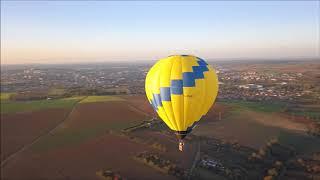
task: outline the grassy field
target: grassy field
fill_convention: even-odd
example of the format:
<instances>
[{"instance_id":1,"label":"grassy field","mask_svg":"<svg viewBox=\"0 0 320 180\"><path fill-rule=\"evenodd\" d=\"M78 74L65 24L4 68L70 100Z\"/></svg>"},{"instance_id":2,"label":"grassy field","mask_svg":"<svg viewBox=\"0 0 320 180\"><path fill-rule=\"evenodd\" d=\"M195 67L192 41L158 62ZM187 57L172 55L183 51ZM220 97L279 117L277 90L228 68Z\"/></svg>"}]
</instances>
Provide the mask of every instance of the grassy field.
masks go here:
<instances>
[{"instance_id":1,"label":"grassy field","mask_svg":"<svg viewBox=\"0 0 320 180\"><path fill-rule=\"evenodd\" d=\"M84 99L81 101L79 102L82 103L90 103L101 102L116 101L124 101L124 99L120 97L116 96L88 96L88 97Z\"/></svg>"},{"instance_id":2,"label":"grassy field","mask_svg":"<svg viewBox=\"0 0 320 180\"><path fill-rule=\"evenodd\" d=\"M300 116L307 117L311 119L316 121L320 121L320 113L319 108L320 110L320 105L316 105L310 106L301 105L301 106L287 110L289 111L286 112L292 115L295 115Z\"/></svg>"},{"instance_id":3,"label":"grassy field","mask_svg":"<svg viewBox=\"0 0 320 180\"><path fill-rule=\"evenodd\" d=\"M53 108L70 108L74 106L77 102L83 98L82 96L78 96L78 97L65 98L61 99L45 100L26 101L22 102L18 101L9 101L1 102L1 113L11 113L28 111L32 111L44 109Z\"/></svg>"},{"instance_id":4,"label":"grassy field","mask_svg":"<svg viewBox=\"0 0 320 180\"><path fill-rule=\"evenodd\" d=\"M238 110L239 108L241 109L243 108L255 111L266 112L283 112L285 109L286 105L283 103L272 103L260 102L256 102L240 101L235 100L231 101L222 101L219 103L226 105L230 105L236 107Z\"/></svg>"},{"instance_id":5,"label":"grassy field","mask_svg":"<svg viewBox=\"0 0 320 180\"><path fill-rule=\"evenodd\" d=\"M123 101L125 100L120 97L116 96L87 96L89 97L82 96L78 96L66 98L58 99L46 100L20 101L10 101L9 98L12 93L1 93L1 113L12 113L30 111L40 110L44 109L53 108L69 108L73 107L76 103L82 103L80 104L89 103L101 102L118 101Z\"/></svg>"},{"instance_id":6,"label":"grassy field","mask_svg":"<svg viewBox=\"0 0 320 180\"><path fill-rule=\"evenodd\" d=\"M300 134L291 132L281 132L278 137L280 143L283 144L294 147L298 154L299 153L303 154L306 153L310 153L319 152L320 148L320 139L316 137L305 135Z\"/></svg>"},{"instance_id":7,"label":"grassy field","mask_svg":"<svg viewBox=\"0 0 320 180\"><path fill-rule=\"evenodd\" d=\"M307 117L314 120L319 121L320 121L320 113L318 109L320 108L319 104L313 105L299 105L298 107L292 108L287 107L286 103L280 102L252 102L236 100L227 100L229 101L224 101L218 102L225 105L229 105L233 106L235 110L241 110L245 109L260 112L271 113L276 112L285 113L298 116Z\"/></svg>"},{"instance_id":8,"label":"grassy field","mask_svg":"<svg viewBox=\"0 0 320 180\"><path fill-rule=\"evenodd\" d=\"M54 88L50 89L50 91L48 93L48 95L61 95L65 93L66 92L65 89L59 88Z\"/></svg>"},{"instance_id":9,"label":"grassy field","mask_svg":"<svg viewBox=\"0 0 320 180\"><path fill-rule=\"evenodd\" d=\"M9 100L10 96L14 94L15 93L2 93L1 92L0 97L1 102L4 102Z\"/></svg>"}]
</instances>

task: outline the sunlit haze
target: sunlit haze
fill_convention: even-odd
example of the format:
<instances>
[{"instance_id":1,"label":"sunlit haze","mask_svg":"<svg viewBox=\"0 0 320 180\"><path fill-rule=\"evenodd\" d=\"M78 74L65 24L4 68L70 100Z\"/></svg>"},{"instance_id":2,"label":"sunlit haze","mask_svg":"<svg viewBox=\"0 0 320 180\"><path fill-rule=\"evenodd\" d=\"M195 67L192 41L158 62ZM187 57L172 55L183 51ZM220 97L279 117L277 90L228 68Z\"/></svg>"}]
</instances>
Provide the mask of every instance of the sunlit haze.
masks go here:
<instances>
[{"instance_id":1,"label":"sunlit haze","mask_svg":"<svg viewBox=\"0 0 320 180\"><path fill-rule=\"evenodd\" d=\"M28 2L18 1L1 1L1 64L42 63L104 62L113 61L136 61L153 60L173 54L193 54L206 59L243 58L283 58L320 57L319 48L319 16L320 12L319 1L266 1L262 2L254 1L231 2L205 1L198 2L182 1L171 2L123 1L118 2L106 1L60 1L56 2L42 1L32 1Z\"/></svg>"}]
</instances>

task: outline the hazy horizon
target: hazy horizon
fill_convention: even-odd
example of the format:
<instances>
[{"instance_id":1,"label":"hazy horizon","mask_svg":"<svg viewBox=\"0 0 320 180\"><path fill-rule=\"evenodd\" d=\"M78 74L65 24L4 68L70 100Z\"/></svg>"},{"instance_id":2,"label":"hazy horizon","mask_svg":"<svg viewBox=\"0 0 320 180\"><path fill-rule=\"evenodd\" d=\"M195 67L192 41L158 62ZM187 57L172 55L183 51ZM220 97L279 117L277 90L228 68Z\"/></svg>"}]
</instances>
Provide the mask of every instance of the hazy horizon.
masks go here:
<instances>
[{"instance_id":1,"label":"hazy horizon","mask_svg":"<svg viewBox=\"0 0 320 180\"><path fill-rule=\"evenodd\" d=\"M155 60L174 54L192 54L209 60L218 59L277 59L320 58L319 43L319 1L265 1L261 2L255 1L230 2L208 1L194 2L190 1L162 2L155 1L149 2L145 1L119 2L109 1L101 2L73 1L43 2L1 1L1 64L48 64L106 62L144 61Z\"/></svg>"}]
</instances>

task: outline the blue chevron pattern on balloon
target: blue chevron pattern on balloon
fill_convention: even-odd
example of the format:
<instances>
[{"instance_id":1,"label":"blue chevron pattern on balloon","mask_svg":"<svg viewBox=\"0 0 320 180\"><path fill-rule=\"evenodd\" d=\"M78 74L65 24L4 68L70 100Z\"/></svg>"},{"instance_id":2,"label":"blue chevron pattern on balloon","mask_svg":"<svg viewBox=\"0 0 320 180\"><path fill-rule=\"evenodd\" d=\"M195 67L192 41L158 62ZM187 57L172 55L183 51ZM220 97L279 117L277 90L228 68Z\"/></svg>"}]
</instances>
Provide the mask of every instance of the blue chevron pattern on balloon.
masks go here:
<instances>
[{"instance_id":1,"label":"blue chevron pattern on balloon","mask_svg":"<svg viewBox=\"0 0 320 180\"><path fill-rule=\"evenodd\" d=\"M182 80L171 80L171 87L160 87L160 94L153 94L153 99L152 97L151 103L152 107L157 111L159 106L162 107L162 101L171 101L171 94L180 95L184 94L183 93L183 87L195 87L195 80L198 79L204 79L204 72L208 71L209 70L207 66L208 64L203 60L199 58L197 60L198 66L192 66L193 72L183 72L183 76Z\"/></svg>"}]
</instances>

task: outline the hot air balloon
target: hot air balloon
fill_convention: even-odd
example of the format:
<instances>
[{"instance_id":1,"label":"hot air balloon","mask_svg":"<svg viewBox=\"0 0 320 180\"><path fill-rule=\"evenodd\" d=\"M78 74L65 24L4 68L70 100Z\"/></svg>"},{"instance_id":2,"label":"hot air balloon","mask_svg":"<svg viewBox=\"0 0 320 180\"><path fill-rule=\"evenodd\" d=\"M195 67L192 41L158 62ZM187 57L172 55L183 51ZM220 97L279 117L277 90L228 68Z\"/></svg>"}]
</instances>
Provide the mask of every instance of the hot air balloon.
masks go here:
<instances>
[{"instance_id":1,"label":"hot air balloon","mask_svg":"<svg viewBox=\"0 0 320 180\"><path fill-rule=\"evenodd\" d=\"M173 130L179 140L179 150L183 152L183 144L184 146L183 138L185 138L187 134L191 132L198 122L209 110L216 98L218 91L218 79L214 69L202 59L191 55L173 55L158 61L151 68L147 74L145 82L145 89L148 100L159 116L171 130Z\"/></svg>"}]
</instances>

